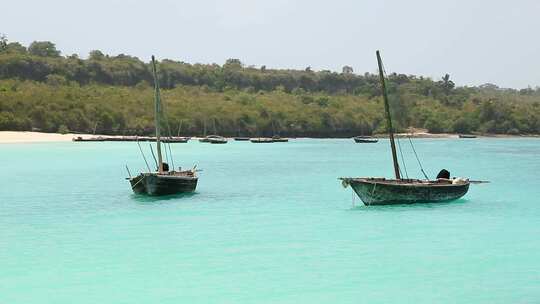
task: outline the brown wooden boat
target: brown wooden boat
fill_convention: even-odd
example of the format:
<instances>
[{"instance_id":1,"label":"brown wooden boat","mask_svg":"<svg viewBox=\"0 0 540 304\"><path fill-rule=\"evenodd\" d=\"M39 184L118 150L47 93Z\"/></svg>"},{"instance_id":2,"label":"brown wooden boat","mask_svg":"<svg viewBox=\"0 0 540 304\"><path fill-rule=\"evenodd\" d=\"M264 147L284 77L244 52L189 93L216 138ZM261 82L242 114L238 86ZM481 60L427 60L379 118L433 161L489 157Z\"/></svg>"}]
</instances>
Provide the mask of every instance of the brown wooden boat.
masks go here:
<instances>
[{"instance_id":1,"label":"brown wooden boat","mask_svg":"<svg viewBox=\"0 0 540 304\"><path fill-rule=\"evenodd\" d=\"M443 179L433 180L403 179L367 178L342 178L344 187L350 185L355 192L366 205L410 204L415 203L428 203L449 201L457 199L465 195L468 191L470 183L465 179Z\"/></svg>"},{"instance_id":2,"label":"brown wooden boat","mask_svg":"<svg viewBox=\"0 0 540 304\"><path fill-rule=\"evenodd\" d=\"M429 180L421 167L426 180L401 178L400 168L397 157L394 135L387 94L384 74L382 62L379 51L376 52L379 69L379 76L381 83L387 123L395 175L395 179L391 179L368 177L349 178L349 177L340 178L344 187L350 186L365 205L379 205L400 204L423 203L429 203L454 200L464 196L468 191L470 183L468 179L462 178L450 179L450 173L443 169L439 174L437 180Z\"/></svg>"}]
</instances>

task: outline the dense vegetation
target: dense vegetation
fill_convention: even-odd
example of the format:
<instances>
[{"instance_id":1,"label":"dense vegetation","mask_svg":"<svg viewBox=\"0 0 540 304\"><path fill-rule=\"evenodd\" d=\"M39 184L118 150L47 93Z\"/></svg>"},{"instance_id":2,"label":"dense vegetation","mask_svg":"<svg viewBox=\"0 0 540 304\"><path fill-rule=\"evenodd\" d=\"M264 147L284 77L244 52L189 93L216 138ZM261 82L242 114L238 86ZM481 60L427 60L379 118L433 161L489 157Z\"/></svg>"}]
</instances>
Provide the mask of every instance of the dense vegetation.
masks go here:
<instances>
[{"instance_id":1,"label":"dense vegetation","mask_svg":"<svg viewBox=\"0 0 540 304\"><path fill-rule=\"evenodd\" d=\"M181 123L183 135L196 135L217 132L223 135L269 135L276 133L292 136L347 136L384 131L383 110L378 76L371 74L357 75L347 66L339 73L329 71L295 70L281 70L245 66L237 59L230 59L224 64L192 64L164 59L160 62L159 72L171 133L176 134ZM108 56L97 50L90 53L88 59L81 59L77 55L65 56L50 42L34 42L28 47L1 37L0 42L0 130L39 130L49 132L92 132L110 134L148 134L152 129L152 78L149 64L128 55ZM428 78L399 74L390 74L388 88L398 129L409 127L425 128L432 132L523 134L540 134L540 89L503 89L491 84L474 87L456 87L447 74L439 82Z\"/></svg>"}]
</instances>

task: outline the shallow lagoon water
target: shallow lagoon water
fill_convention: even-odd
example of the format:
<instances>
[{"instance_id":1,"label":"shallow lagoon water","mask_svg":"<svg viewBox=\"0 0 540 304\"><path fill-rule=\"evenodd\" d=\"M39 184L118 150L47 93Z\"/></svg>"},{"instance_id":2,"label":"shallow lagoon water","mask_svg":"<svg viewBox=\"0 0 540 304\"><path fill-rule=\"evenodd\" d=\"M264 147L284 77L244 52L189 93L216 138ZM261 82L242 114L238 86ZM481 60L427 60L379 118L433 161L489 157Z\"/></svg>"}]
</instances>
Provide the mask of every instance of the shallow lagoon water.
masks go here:
<instances>
[{"instance_id":1,"label":"shallow lagoon water","mask_svg":"<svg viewBox=\"0 0 540 304\"><path fill-rule=\"evenodd\" d=\"M0 145L0 303L387 303L537 303L540 296L540 139L416 139L415 146L431 178L442 168L448 168L453 175L492 180L491 184L473 185L465 198L450 203L368 207L352 197L350 188L344 190L337 178L341 176L391 176L393 171L387 140L374 144L355 144L350 140L297 139L289 142L263 145L232 141L225 145L213 145L196 142L172 145L176 166L190 167L196 163L202 171L196 194L157 199L133 195L126 178L125 164L135 173L145 167L135 143L53 143ZM407 142L402 140L409 176L422 176Z\"/></svg>"}]
</instances>

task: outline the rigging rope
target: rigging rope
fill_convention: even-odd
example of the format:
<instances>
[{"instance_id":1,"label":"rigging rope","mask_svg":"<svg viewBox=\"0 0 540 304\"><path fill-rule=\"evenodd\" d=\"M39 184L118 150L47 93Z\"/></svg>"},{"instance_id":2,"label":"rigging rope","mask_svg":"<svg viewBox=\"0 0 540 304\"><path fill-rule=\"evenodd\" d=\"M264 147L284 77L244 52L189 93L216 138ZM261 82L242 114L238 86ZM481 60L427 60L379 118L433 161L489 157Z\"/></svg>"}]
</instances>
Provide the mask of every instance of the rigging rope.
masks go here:
<instances>
[{"instance_id":1,"label":"rigging rope","mask_svg":"<svg viewBox=\"0 0 540 304\"><path fill-rule=\"evenodd\" d=\"M409 141L416 158L417 161L420 167L421 171L426 179L426 180L430 180L429 179L423 168L423 167L416 152L410 136L408 136Z\"/></svg>"},{"instance_id":2,"label":"rigging rope","mask_svg":"<svg viewBox=\"0 0 540 304\"><path fill-rule=\"evenodd\" d=\"M170 156L172 168L174 170L175 167L172 153L171 148L171 144L172 136L169 122L167 117L165 114L161 115L165 118L165 122L166 122L169 140L166 144L165 142L166 148L165 147L166 153L166 157L167 155L167 149L168 147L168 152ZM165 110L164 112L162 108L162 111L164 114ZM162 107L163 109L163 104ZM167 158L168 160L168 157Z\"/></svg>"},{"instance_id":3,"label":"rigging rope","mask_svg":"<svg viewBox=\"0 0 540 304\"><path fill-rule=\"evenodd\" d=\"M410 135L408 135L409 142L414 153L414 154L419 166L422 173L426 179L427 180L429 180L429 178L425 172L421 162L415 149L411 139ZM400 144L399 137L397 137L398 144L403 164L407 178L408 178L407 170L405 164L405 162L403 156L402 149ZM383 71L383 72L386 78L388 78L387 75L384 65L384 63L382 67Z\"/></svg>"},{"instance_id":4,"label":"rigging rope","mask_svg":"<svg viewBox=\"0 0 540 304\"><path fill-rule=\"evenodd\" d=\"M138 137L135 139L137 139L137 143L140 151L142 155L148 169L148 172L153 172L151 171L145 156L143 152L139 142Z\"/></svg>"},{"instance_id":5,"label":"rigging rope","mask_svg":"<svg viewBox=\"0 0 540 304\"><path fill-rule=\"evenodd\" d=\"M174 165L174 163L171 148L171 143L172 137L170 129L170 124L169 126L168 120L169 119L165 118L167 125L169 136L169 142L167 143L168 145L169 154L171 159L171 164L174 171L175 166Z\"/></svg>"},{"instance_id":6,"label":"rigging rope","mask_svg":"<svg viewBox=\"0 0 540 304\"><path fill-rule=\"evenodd\" d=\"M407 179L409 178L406 166L405 161L403 154L402 148L400 144L399 136L398 135L397 139L399 151L400 151L401 159L405 173L405 175Z\"/></svg>"}]
</instances>

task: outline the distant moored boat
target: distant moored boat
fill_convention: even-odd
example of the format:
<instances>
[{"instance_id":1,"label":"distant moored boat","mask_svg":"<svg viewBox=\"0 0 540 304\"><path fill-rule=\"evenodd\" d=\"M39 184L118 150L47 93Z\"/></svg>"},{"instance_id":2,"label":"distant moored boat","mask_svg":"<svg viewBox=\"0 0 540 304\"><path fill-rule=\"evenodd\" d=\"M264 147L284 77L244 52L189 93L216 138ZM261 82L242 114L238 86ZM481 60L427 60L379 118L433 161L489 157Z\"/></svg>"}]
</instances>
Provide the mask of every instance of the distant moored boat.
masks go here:
<instances>
[{"instance_id":1,"label":"distant moored boat","mask_svg":"<svg viewBox=\"0 0 540 304\"><path fill-rule=\"evenodd\" d=\"M377 143L378 141L379 140L370 136L355 136L353 138L356 143Z\"/></svg>"},{"instance_id":2,"label":"distant moored boat","mask_svg":"<svg viewBox=\"0 0 540 304\"><path fill-rule=\"evenodd\" d=\"M275 142L288 142L289 140L288 138L284 138L279 136L280 135L275 135L272 137L272 141Z\"/></svg>"},{"instance_id":3,"label":"distant moored boat","mask_svg":"<svg viewBox=\"0 0 540 304\"><path fill-rule=\"evenodd\" d=\"M227 139L221 136L217 135L209 135L207 136L199 139L199 142L206 143L212 143L216 144L227 143Z\"/></svg>"},{"instance_id":4,"label":"distant moored boat","mask_svg":"<svg viewBox=\"0 0 540 304\"><path fill-rule=\"evenodd\" d=\"M209 143L214 144L226 144L228 142L227 138L219 136L219 137L214 138L210 138L208 141Z\"/></svg>"},{"instance_id":5,"label":"distant moored boat","mask_svg":"<svg viewBox=\"0 0 540 304\"><path fill-rule=\"evenodd\" d=\"M272 138L268 138L260 137L258 138L252 138L251 137L250 142L255 143L274 143L273 139Z\"/></svg>"}]
</instances>

